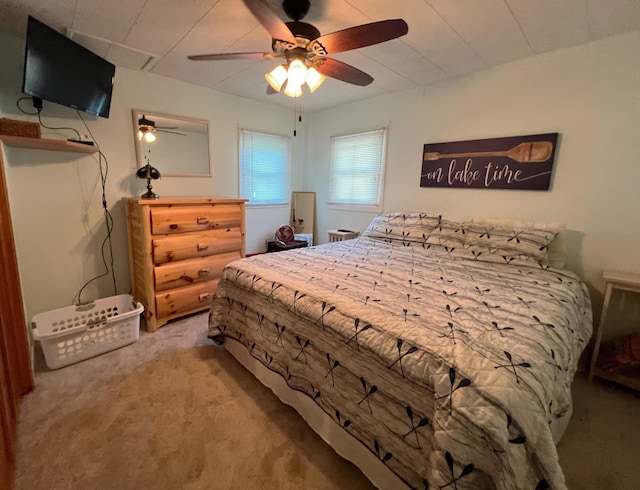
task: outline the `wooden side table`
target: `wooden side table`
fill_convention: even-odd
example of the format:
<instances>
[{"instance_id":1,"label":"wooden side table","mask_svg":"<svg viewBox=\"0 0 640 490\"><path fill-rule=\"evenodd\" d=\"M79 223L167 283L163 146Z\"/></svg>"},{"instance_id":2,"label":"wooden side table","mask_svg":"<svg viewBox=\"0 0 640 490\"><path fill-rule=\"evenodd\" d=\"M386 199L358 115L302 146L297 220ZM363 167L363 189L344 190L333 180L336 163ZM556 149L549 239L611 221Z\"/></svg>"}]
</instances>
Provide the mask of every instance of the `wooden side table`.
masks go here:
<instances>
[{"instance_id":1,"label":"wooden side table","mask_svg":"<svg viewBox=\"0 0 640 490\"><path fill-rule=\"evenodd\" d=\"M616 290L627 291L640 294L640 274L618 271L605 271L603 275L605 282L605 293L602 311L592 355L588 377L590 381L595 376L620 384L638 391L640 391L640 376L631 376L626 373L618 372L614 370L604 370L598 366L598 359L604 330L607 328L607 320L611 298ZM640 324L638 330L640 333Z\"/></svg>"}]
</instances>

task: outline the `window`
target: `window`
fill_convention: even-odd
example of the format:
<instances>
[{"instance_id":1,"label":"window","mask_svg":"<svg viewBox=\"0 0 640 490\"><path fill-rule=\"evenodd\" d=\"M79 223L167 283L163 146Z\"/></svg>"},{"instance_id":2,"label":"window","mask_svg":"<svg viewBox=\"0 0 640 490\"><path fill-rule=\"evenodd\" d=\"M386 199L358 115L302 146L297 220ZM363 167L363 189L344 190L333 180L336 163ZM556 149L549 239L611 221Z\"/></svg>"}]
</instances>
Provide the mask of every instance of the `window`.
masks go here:
<instances>
[{"instance_id":1,"label":"window","mask_svg":"<svg viewBox=\"0 0 640 490\"><path fill-rule=\"evenodd\" d=\"M329 203L337 207L360 208L364 210L380 211L382 206L382 197L387 127L377 130L347 135L336 136L332 137L332 153L330 183L330 196Z\"/></svg>"},{"instance_id":2,"label":"window","mask_svg":"<svg viewBox=\"0 0 640 490\"><path fill-rule=\"evenodd\" d=\"M288 137L255 132L246 130L240 130L240 197L249 199L249 205L285 204L289 202L290 148L290 138Z\"/></svg>"}]
</instances>

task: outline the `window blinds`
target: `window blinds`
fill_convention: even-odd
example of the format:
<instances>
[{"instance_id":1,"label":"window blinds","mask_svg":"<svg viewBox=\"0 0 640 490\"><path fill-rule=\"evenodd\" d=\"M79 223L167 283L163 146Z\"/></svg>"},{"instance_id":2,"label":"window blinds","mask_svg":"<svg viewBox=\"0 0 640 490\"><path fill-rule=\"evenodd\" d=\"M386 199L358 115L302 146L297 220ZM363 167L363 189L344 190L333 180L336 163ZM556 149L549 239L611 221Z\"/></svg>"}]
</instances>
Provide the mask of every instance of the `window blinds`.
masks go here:
<instances>
[{"instance_id":1,"label":"window blinds","mask_svg":"<svg viewBox=\"0 0 640 490\"><path fill-rule=\"evenodd\" d=\"M283 204L288 202L289 194L290 152L290 138L282 136L259 133L245 130L241 130L240 155L240 189L241 197L249 199L249 204Z\"/></svg>"},{"instance_id":2,"label":"window blinds","mask_svg":"<svg viewBox=\"0 0 640 490\"><path fill-rule=\"evenodd\" d=\"M333 136L332 141L332 162L330 182L330 203L337 204L370 205L376 206L380 203L386 139L386 128L362 133L340 136Z\"/></svg>"}]
</instances>

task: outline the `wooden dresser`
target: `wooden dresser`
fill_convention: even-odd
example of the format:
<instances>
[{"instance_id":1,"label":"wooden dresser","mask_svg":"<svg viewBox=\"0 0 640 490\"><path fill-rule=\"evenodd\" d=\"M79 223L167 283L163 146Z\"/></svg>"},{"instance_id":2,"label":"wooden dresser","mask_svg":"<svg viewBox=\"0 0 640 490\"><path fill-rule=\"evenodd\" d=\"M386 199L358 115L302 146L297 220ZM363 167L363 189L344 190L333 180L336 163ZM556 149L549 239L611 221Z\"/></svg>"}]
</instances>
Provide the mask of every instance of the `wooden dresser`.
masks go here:
<instances>
[{"instance_id":1,"label":"wooden dresser","mask_svg":"<svg viewBox=\"0 0 640 490\"><path fill-rule=\"evenodd\" d=\"M245 256L245 199L221 198L185 198L137 199L125 198L129 239L131 282L132 295L144 305L147 330L153 332L171 320L184 315L208 309L211 304L216 287L226 264Z\"/></svg>"}]
</instances>

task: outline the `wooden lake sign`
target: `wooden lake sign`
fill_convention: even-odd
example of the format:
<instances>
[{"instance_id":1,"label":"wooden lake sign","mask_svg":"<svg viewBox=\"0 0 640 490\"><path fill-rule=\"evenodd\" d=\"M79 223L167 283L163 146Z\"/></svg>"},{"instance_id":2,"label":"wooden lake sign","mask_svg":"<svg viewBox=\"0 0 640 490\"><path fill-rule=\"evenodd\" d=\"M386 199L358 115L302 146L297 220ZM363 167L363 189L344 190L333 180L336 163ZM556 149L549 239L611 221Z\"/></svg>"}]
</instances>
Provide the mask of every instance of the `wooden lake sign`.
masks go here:
<instances>
[{"instance_id":1,"label":"wooden lake sign","mask_svg":"<svg viewBox=\"0 0 640 490\"><path fill-rule=\"evenodd\" d=\"M544 134L428 144L424 145L420 183L420 187L481 188L533 190L548 190L550 185L558 133Z\"/></svg>"}]
</instances>

